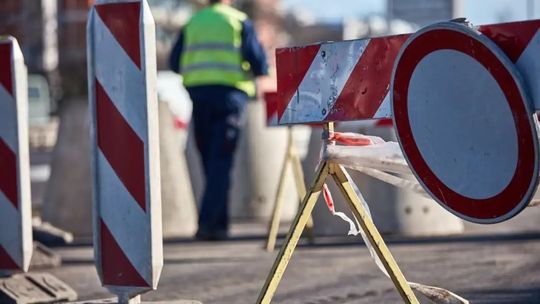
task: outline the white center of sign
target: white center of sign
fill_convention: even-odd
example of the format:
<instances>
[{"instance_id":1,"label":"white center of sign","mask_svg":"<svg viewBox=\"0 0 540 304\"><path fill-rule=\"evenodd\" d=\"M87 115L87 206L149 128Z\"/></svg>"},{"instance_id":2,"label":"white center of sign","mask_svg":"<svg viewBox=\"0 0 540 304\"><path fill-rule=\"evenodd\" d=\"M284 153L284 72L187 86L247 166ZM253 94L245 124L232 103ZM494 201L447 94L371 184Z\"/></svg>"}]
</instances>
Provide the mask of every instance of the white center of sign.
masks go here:
<instances>
[{"instance_id":1,"label":"white center of sign","mask_svg":"<svg viewBox=\"0 0 540 304\"><path fill-rule=\"evenodd\" d=\"M518 159L518 148L517 133L512 113L505 96L494 78L487 69L473 58L464 53L449 49L435 51L423 58L416 67L409 84L408 99L408 115L414 139L422 156L435 175L452 190L472 199L484 199L492 197L503 191L510 182L515 172Z\"/></svg>"}]
</instances>

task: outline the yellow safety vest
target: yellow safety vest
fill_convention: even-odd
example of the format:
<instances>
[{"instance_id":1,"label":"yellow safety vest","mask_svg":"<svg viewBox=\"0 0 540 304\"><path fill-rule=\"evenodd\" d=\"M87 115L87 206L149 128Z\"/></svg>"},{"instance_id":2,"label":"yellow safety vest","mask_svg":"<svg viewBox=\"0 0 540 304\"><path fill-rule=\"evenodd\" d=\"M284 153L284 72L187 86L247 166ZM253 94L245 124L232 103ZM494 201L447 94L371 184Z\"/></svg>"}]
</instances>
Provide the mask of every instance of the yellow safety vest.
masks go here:
<instances>
[{"instance_id":1,"label":"yellow safety vest","mask_svg":"<svg viewBox=\"0 0 540 304\"><path fill-rule=\"evenodd\" d=\"M203 85L228 85L244 91L250 96L255 96L255 84L249 75L250 67L249 63L243 59L241 52L242 37L241 39L242 22L248 18L245 14L227 5L219 4L214 4L202 10L193 17L184 28L184 48L180 60L180 64L184 85L188 87Z\"/></svg>"}]
</instances>

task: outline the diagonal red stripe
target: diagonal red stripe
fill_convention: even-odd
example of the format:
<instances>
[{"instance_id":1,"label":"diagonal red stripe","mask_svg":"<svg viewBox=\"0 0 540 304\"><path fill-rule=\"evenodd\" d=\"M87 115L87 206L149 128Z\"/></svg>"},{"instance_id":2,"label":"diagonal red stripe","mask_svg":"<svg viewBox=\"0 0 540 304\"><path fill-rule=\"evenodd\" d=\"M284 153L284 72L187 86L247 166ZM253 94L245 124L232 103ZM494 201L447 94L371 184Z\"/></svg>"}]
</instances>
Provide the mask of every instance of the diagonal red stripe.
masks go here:
<instances>
[{"instance_id":1,"label":"diagonal red stripe","mask_svg":"<svg viewBox=\"0 0 540 304\"><path fill-rule=\"evenodd\" d=\"M12 203L15 208L18 208L18 201L17 168L17 160L16 155L7 145L1 137L0 139L0 189L8 199Z\"/></svg>"},{"instance_id":2,"label":"diagonal red stripe","mask_svg":"<svg viewBox=\"0 0 540 304\"><path fill-rule=\"evenodd\" d=\"M267 92L264 94L264 98L266 102L266 114L267 122L269 122L276 113L277 109L277 93L275 92Z\"/></svg>"},{"instance_id":3,"label":"diagonal red stripe","mask_svg":"<svg viewBox=\"0 0 540 304\"><path fill-rule=\"evenodd\" d=\"M13 96L13 89L12 74L11 63L12 43L0 43L0 84Z\"/></svg>"},{"instance_id":4,"label":"diagonal red stripe","mask_svg":"<svg viewBox=\"0 0 540 304\"><path fill-rule=\"evenodd\" d=\"M376 121L375 126L380 127L393 127L393 122L392 118L384 118Z\"/></svg>"},{"instance_id":5,"label":"diagonal red stripe","mask_svg":"<svg viewBox=\"0 0 540 304\"><path fill-rule=\"evenodd\" d=\"M129 260L102 219L100 219L101 238L100 242L101 270L103 277L103 285L124 286L150 287L137 270Z\"/></svg>"},{"instance_id":6,"label":"diagonal red stripe","mask_svg":"<svg viewBox=\"0 0 540 304\"><path fill-rule=\"evenodd\" d=\"M140 51L139 23L140 15L140 2L134 2L132 3L113 3L97 5L95 7L97 12L109 30L139 69L141 68Z\"/></svg>"},{"instance_id":7,"label":"diagonal red stripe","mask_svg":"<svg viewBox=\"0 0 540 304\"><path fill-rule=\"evenodd\" d=\"M289 102L294 95L311 65L320 48L320 45L312 45L299 48L285 48L276 50L277 74L278 100L277 112L280 120Z\"/></svg>"},{"instance_id":8,"label":"diagonal red stripe","mask_svg":"<svg viewBox=\"0 0 540 304\"><path fill-rule=\"evenodd\" d=\"M387 37L371 39L361 57L356 65L334 105L332 110L325 120L336 121L372 118L388 93L394 62L402 45L410 35L399 35Z\"/></svg>"},{"instance_id":9,"label":"diagonal red stripe","mask_svg":"<svg viewBox=\"0 0 540 304\"><path fill-rule=\"evenodd\" d=\"M21 270L21 269L17 264L11 257L7 252L1 244L0 246L0 270Z\"/></svg>"},{"instance_id":10,"label":"diagonal red stripe","mask_svg":"<svg viewBox=\"0 0 540 304\"><path fill-rule=\"evenodd\" d=\"M534 20L532 21L527 21L507 23L488 25L480 26L479 31L495 42L507 55L513 62L517 61L535 34L540 28L540 20Z\"/></svg>"},{"instance_id":11,"label":"diagonal red stripe","mask_svg":"<svg viewBox=\"0 0 540 304\"><path fill-rule=\"evenodd\" d=\"M97 79L95 79L96 87L96 101L97 139L98 145L113 169L128 191L133 197L141 208L146 211L145 170L144 147L144 143L134 131L117 109Z\"/></svg>"}]
</instances>

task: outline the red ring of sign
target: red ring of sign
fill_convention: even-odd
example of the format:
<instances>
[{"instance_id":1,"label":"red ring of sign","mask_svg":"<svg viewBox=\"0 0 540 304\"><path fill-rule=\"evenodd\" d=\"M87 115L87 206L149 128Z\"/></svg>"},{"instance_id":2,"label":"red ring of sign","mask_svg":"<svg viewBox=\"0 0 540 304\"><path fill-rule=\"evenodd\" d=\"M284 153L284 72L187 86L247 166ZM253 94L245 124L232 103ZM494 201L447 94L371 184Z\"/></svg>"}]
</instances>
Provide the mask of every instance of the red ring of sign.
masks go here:
<instances>
[{"instance_id":1,"label":"red ring of sign","mask_svg":"<svg viewBox=\"0 0 540 304\"><path fill-rule=\"evenodd\" d=\"M488 47L476 39L463 33L447 29L434 29L418 36L406 47L399 60L394 77L393 98L394 117L397 131L401 144L411 166L424 184L436 198L450 209L458 213L474 219L487 220L505 216L521 204L528 192L534 175L535 157L534 140L527 109L519 88L511 73ZM464 196L454 191L444 184L431 170L421 155L412 134L408 112L408 93L409 85L414 69L423 58L433 52L442 49L450 49L458 51L470 56L483 65L493 76L504 93L513 115L517 133L518 143L518 161L516 170L510 182L504 190L496 195L485 199L475 199Z\"/></svg>"}]
</instances>

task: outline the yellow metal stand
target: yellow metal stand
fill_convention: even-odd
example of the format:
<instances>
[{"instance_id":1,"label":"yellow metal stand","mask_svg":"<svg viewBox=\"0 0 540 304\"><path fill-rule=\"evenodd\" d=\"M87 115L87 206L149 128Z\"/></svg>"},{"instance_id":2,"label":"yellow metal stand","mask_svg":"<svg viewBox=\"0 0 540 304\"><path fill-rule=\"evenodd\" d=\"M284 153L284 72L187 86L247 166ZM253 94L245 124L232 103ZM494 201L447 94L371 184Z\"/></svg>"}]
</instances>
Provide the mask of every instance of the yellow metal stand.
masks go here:
<instances>
[{"instance_id":1,"label":"yellow metal stand","mask_svg":"<svg viewBox=\"0 0 540 304\"><path fill-rule=\"evenodd\" d=\"M292 128L289 126L287 130L288 133L286 153L281 171L271 218L269 223L267 240L266 245L266 250L270 252L274 250L279 228L281 210L283 205L283 190L285 189L287 172L289 165L292 165L293 173L295 184L299 198L299 203L301 203L306 194L306 190L302 168L300 159L297 152L294 144ZM313 240L313 222L310 215L306 226L308 234L309 240L311 243Z\"/></svg>"},{"instance_id":2,"label":"yellow metal stand","mask_svg":"<svg viewBox=\"0 0 540 304\"><path fill-rule=\"evenodd\" d=\"M295 218L285 241L279 252L256 303L262 303L266 304L270 303L295 249L303 230L309 220L315 204L322 190L323 185L329 175L333 178L344 196L351 210L358 220L368 239L389 275L400 295L405 303L419 303L417 299L374 224L346 176L344 168L340 165L324 161L317 168L315 180L309 191L303 200L299 210ZM333 123L329 123L325 128L326 134L333 132Z\"/></svg>"}]
</instances>

